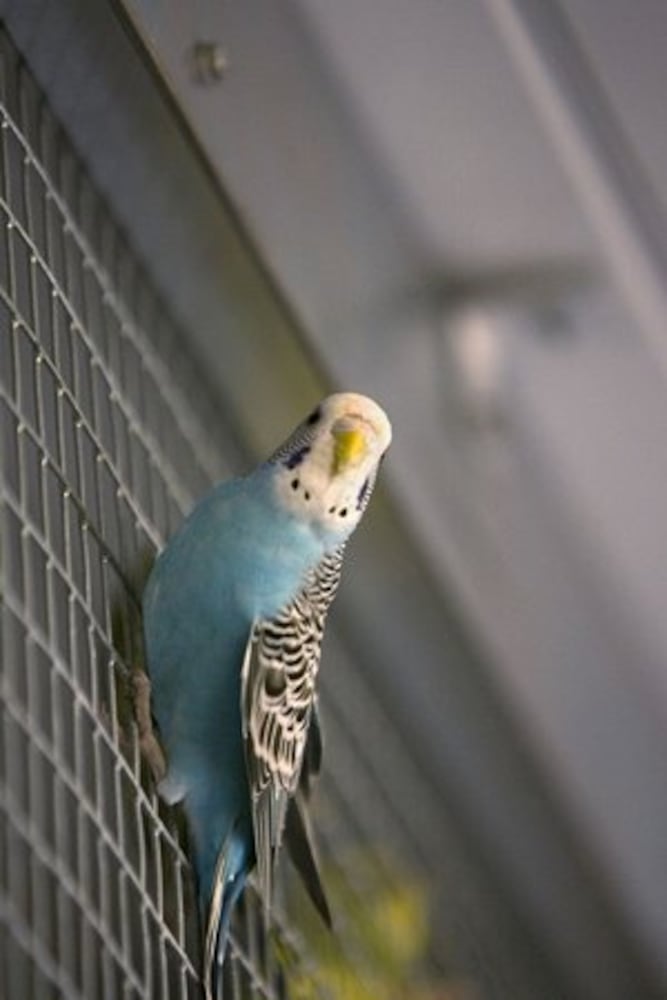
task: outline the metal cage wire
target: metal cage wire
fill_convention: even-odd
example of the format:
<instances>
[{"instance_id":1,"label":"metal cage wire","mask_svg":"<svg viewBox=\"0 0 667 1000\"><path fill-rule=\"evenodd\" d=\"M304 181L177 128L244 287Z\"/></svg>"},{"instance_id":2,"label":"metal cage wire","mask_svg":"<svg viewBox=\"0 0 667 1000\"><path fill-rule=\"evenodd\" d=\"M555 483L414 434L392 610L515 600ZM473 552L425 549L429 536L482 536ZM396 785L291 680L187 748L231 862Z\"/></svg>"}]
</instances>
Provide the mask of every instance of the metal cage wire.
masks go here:
<instances>
[{"instance_id":1,"label":"metal cage wire","mask_svg":"<svg viewBox=\"0 0 667 1000\"><path fill-rule=\"evenodd\" d=\"M140 758L129 694L130 671L141 663L139 592L142 571L196 496L225 471L221 446L205 428L220 424L220 414L202 389L182 337L112 219L6 34L0 38L0 425L2 437L2 634L0 800L0 994L9 997L193 998L200 995L195 894L177 815L158 801ZM265 939L259 907L249 899L236 921L229 964L230 996L284 997L284 977Z\"/></svg>"}]
</instances>

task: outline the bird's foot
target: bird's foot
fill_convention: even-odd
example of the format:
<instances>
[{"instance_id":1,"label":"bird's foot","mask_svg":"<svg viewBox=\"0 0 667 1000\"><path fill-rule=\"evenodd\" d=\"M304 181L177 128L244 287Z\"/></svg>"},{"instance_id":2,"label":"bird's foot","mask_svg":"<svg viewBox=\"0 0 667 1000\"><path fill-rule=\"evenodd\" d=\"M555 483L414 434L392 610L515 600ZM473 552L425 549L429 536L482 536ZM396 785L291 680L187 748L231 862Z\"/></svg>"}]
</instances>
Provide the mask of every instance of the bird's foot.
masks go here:
<instances>
[{"instance_id":1,"label":"bird's foot","mask_svg":"<svg viewBox=\"0 0 667 1000\"><path fill-rule=\"evenodd\" d=\"M136 670L133 675L134 703L134 711L138 730L140 750L148 764L156 783L162 781L166 774L167 768L165 757L154 730L150 707L151 685L147 674L141 670Z\"/></svg>"}]
</instances>

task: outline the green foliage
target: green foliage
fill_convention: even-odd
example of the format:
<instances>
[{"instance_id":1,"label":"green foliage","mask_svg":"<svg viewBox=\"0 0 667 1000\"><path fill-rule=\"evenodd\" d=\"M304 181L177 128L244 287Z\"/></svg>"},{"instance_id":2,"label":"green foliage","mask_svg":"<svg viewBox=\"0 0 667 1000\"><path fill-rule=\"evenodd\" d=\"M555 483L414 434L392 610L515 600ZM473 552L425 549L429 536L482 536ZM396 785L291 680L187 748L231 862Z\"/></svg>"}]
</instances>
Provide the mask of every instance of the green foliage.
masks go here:
<instances>
[{"instance_id":1,"label":"green foliage","mask_svg":"<svg viewBox=\"0 0 667 1000\"><path fill-rule=\"evenodd\" d=\"M337 866L325 865L323 874L334 918L334 932L330 934L317 918L305 895L295 888L289 909L299 933L304 939L305 951L313 960L308 969L294 963L289 977L290 997L296 1000L443 1000L463 999L465 994L451 990L449 982L430 979L426 970L429 941L429 915L428 896L425 886L390 860L378 853L356 851L346 855Z\"/></svg>"}]
</instances>

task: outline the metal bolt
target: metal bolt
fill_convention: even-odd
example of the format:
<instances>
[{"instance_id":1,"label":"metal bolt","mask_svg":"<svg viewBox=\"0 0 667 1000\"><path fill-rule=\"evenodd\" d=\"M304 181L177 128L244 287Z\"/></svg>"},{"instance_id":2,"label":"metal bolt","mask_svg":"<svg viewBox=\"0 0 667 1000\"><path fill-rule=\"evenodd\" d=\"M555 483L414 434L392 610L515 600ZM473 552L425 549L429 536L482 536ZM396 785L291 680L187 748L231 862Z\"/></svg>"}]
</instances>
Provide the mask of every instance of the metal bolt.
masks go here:
<instances>
[{"instance_id":1,"label":"metal bolt","mask_svg":"<svg viewBox=\"0 0 667 1000\"><path fill-rule=\"evenodd\" d=\"M195 82L201 85L210 85L219 83L225 76L229 67L228 58L221 45L217 42L210 42L198 41L192 47L191 52L192 74Z\"/></svg>"}]
</instances>

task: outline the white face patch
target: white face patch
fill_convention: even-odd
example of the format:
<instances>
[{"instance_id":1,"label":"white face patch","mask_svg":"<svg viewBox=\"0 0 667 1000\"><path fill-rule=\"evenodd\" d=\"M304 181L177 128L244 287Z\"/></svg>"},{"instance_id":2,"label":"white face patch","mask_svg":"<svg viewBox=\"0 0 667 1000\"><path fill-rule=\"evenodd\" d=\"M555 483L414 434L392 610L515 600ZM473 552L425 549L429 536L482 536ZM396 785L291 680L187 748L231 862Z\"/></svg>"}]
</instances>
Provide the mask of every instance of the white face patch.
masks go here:
<instances>
[{"instance_id":1,"label":"white face patch","mask_svg":"<svg viewBox=\"0 0 667 1000\"><path fill-rule=\"evenodd\" d=\"M270 460L276 465L274 480L276 493L282 506L295 516L312 523L325 532L347 537L359 522L372 491L379 463L391 440L391 427L383 410L369 398L351 393L341 393L328 397L292 435Z\"/></svg>"}]
</instances>

